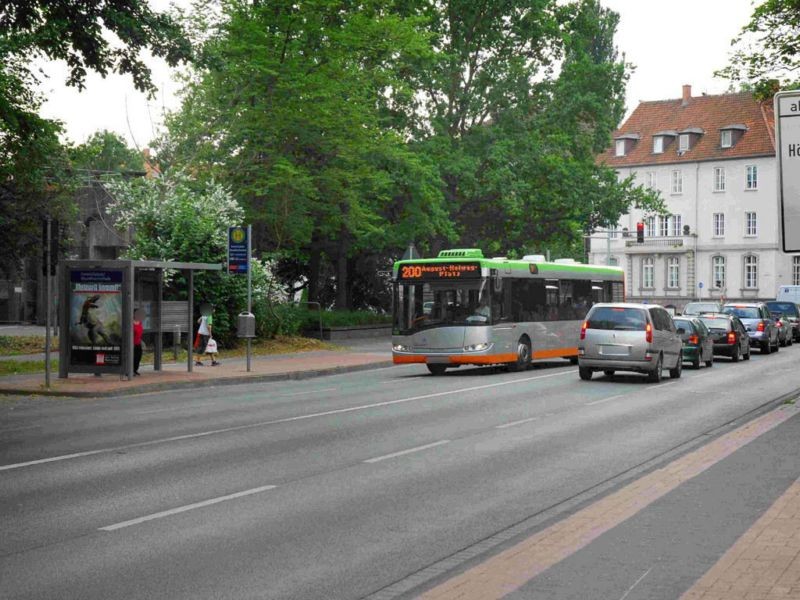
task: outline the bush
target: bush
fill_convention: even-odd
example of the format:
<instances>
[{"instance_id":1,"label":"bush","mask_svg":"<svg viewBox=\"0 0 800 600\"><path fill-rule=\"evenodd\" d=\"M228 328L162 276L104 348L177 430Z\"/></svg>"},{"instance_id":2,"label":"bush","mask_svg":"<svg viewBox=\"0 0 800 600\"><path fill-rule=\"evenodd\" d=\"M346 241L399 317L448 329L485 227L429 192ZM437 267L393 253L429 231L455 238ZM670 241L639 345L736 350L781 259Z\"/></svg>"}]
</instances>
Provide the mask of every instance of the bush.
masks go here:
<instances>
[{"instance_id":1,"label":"bush","mask_svg":"<svg viewBox=\"0 0 800 600\"><path fill-rule=\"evenodd\" d=\"M284 304L274 303L270 305L266 300L258 300L253 303L253 313L256 319L256 335L260 338L272 339L278 336L293 336L300 334L303 323L303 310L292 304Z\"/></svg>"}]
</instances>

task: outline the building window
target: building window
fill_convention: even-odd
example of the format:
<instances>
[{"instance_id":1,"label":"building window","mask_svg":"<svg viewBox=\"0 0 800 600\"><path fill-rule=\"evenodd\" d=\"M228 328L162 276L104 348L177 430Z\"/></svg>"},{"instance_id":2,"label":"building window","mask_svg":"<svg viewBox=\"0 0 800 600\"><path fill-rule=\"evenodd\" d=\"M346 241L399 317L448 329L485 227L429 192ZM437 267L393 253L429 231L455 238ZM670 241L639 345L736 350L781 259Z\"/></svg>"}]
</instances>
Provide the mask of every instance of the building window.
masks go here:
<instances>
[{"instance_id":1,"label":"building window","mask_svg":"<svg viewBox=\"0 0 800 600\"><path fill-rule=\"evenodd\" d=\"M643 258L642 278L643 288L650 289L654 288L654 273L655 269L654 264L654 258Z\"/></svg>"},{"instance_id":2,"label":"building window","mask_svg":"<svg viewBox=\"0 0 800 600\"><path fill-rule=\"evenodd\" d=\"M625 154L625 148L626 144L625 140L616 140L615 145L615 155L618 156L624 156Z\"/></svg>"},{"instance_id":3,"label":"building window","mask_svg":"<svg viewBox=\"0 0 800 600\"><path fill-rule=\"evenodd\" d=\"M800 256L794 256L792 264L792 285L800 285Z\"/></svg>"},{"instance_id":4,"label":"building window","mask_svg":"<svg viewBox=\"0 0 800 600\"><path fill-rule=\"evenodd\" d=\"M617 257L611 256L609 259L609 265L612 266L618 266L619 264L619 260Z\"/></svg>"},{"instance_id":5,"label":"building window","mask_svg":"<svg viewBox=\"0 0 800 600\"><path fill-rule=\"evenodd\" d=\"M745 212L745 236L749 237L753 237L757 236L757 216L756 212Z\"/></svg>"},{"instance_id":6,"label":"building window","mask_svg":"<svg viewBox=\"0 0 800 600\"><path fill-rule=\"evenodd\" d=\"M670 222L671 228L670 235L673 237L678 237L682 235L682 215L672 215Z\"/></svg>"},{"instance_id":7,"label":"building window","mask_svg":"<svg viewBox=\"0 0 800 600\"><path fill-rule=\"evenodd\" d=\"M722 192L726 190L726 182L725 169L722 167L715 167L714 170L714 176L713 191L718 192Z\"/></svg>"},{"instance_id":8,"label":"building window","mask_svg":"<svg viewBox=\"0 0 800 600\"><path fill-rule=\"evenodd\" d=\"M689 134L681 134L679 137L679 153L684 153L690 149L690 138Z\"/></svg>"},{"instance_id":9,"label":"building window","mask_svg":"<svg viewBox=\"0 0 800 600\"><path fill-rule=\"evenodd\" d=\"M720 135L720 144L722 148L728 148L732 147L732 130L721 130Z\"/></svg>"},{"instance_id":10,"label":"building window","mask_svg":"<svg viewBox=\"0 0 800 600\"><path fill-rule=\"evenodd\" d=\"M754 255L748 255L744 257L744 287L747 289L758 289L758 258Z\"/></svg>"},{"instance_id":11,"label":"building window","mask_svg":"<svg viewBox=\"0 0 800 600\"><path fill-rule=\"evenodd\" d=\"M663 153L664 149L664 136L655 136L653 139L653 153L658 154Z\"/></svg>"},{"instance_id":12,"label":"building window","mask_svg":"<svg viewBox=\"0 0 800 600\"><path fill-rule=\"evenodd\" d=\"M724 237L725 233L725 217L724 213L713 213L713 237Z\"/></svg>"},{"instance_id":13,"label":"building window","mask_svg":"<svg viewBox=\"0 0 800 600\"><path fill-rule=\"evenodd\" d=\"M651 171L646 173L647 188L652 189L656 189L657 185L657 175L655 171Z\"/></svg>"},{"instance_id":14,"label":"building window","mask_svg":"<svg viewBox=\"0 0 800 600\"><path fill-rule=\"evenodd\" d=\"M712 286L718 289L723 289L726 284L726 261L724 256L714 256L712 259Z\"/></svg>"},{"instance_id":15,"label":"building window","mask_svg":"<svg viewBox=\"0 0 800 600\"><path fill-rule=\"evenodd\" d=\"M655 217L649 216L644 219L644 223L645 229L644 233L645 237L651 237L655 236Z\"/></svg>"},{"instance_id":16,"label":"building window","mask_svg":"<svg viewBox=\"0 0 800 600\"><path fill-rule=\"evenodd\" d=\"M758 189L758 170L756 165L746 165L746 190L754 190Z\"/></svg>"},{"instance_id":17,"label":"building window","mask_svg":"<svg viewBox=\"0 0 800 600\"><path fill-rule=\"evenodd\" d=\"M612 239L616 239L618 236L618 227L617 225L613 225L607 229L608 237Z\"/></svg>"},{"instance_id":18,"label":"building window","mask_svg":"<svg viewBox=\"0 0 800 600\"><path fill-rule=\"evenodd\" d=\"M683 191L682 186L682 172L679 170L673 170L671 178L671 194L682 194Z\"/></svg>"},{"instance_id":19,"label":"building window","mask_svg":"<svg viewBox=\"0 0 800 600\"><path fill-rule=\"evenodd\" d=\"M667 237L669 234L669 216L660 215L659 218L659 231L658 235L662 237Z\"/></svg>"},{"instance_id":20,"label":"building window","mask_svg":"<svg viewBox=\"0 0 800 600\"><path fill-rule=\"evenodd\" d=\"M667 276L667 287L675 289L680 288L680 261L679 257L671 257L668 259Z\"/></svg>"}]
</instances>

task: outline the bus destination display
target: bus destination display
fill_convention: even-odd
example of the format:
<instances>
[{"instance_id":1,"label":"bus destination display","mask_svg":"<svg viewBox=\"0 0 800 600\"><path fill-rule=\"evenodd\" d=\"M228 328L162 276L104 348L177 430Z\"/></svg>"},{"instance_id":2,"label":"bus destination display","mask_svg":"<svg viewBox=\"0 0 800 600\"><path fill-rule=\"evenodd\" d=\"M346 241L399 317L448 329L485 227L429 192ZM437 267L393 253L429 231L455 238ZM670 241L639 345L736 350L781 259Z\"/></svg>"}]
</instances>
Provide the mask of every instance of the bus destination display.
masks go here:
<instances>
[{"instance_id":1,"label":"bus destination display","mask_svg":"<svg viewBox=\"0 0 800 600\"><path fill-rule=\"evenodd\" d=\"M441 263L405 264L400 266L399 275L399 280L423 280L427 281L449 279L476 279L481 277L481 270L480 263Z\"/></svg>"}]
</instances>

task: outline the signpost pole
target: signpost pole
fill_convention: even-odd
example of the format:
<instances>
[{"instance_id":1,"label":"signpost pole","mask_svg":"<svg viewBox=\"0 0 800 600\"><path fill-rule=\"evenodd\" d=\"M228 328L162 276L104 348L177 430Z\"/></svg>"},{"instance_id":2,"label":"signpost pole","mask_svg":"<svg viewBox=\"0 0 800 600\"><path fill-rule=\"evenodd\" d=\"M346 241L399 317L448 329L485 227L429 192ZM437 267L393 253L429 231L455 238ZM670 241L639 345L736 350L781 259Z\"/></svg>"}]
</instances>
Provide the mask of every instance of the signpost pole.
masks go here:
<instances>
[{"instance_id":1,"label":"signpost pole","mask_svg":"<svg viewBox=\"0 0 800 600\"><path fill-rule=\"evenodd\" d=\"M252 226L248 224L247 229L247 310L248 314L252 314L252 266L251 262L252 254ZM251 372L251 343L252 337L247 337L247 372Z\"/></svg>"},{"instance_id":2,"label":"signpost pole","mask_svg":"<svg viewBox=\"0 0 800 600\"><path fill-rule=\"evenodd\" d=\"M49 389L51 384L51 365L50 361L51 329L51 277L50 273L51 265L51 243L50 243L52 232L52 221L49 214L46 218L46 262L45 267L46 295L45 302L46 306L45 365L45 387ZM62 356L62 361L66 358Z\"/></svg>"}]
</instances>

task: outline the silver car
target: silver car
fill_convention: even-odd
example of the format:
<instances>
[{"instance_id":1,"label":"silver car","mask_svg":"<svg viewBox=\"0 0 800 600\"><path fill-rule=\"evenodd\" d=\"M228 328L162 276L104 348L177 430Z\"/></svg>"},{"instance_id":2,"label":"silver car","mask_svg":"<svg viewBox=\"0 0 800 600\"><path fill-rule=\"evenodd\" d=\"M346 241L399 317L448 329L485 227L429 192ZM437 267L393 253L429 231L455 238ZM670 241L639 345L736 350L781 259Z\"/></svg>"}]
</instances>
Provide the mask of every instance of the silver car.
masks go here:
<instances>
[{"instance_id":1,"label":"silver car","mask_svg":"<svg viewBox=\"0 0 800 600\"><path fill-rule=\"evenodd\" d=\"M740 303L726 303L721 312L737 316L745 326L750 338L751 345L760 345L761 353L768 354L773 351L777 352L780 347L778 329L766 304L761 302Z\"/></svg>"},{"instance_id":2,"label":"silver car","mask_svg":"<svg viewBox=\"0 0 800 600\"><path fill-rule=\"evenodd\" d=\"M598 303L591 308L581 328L578 352L579 375L582 380L591 380L594 371L603 371L609 378L617 371L630 371L648 374L649 382L660 382L663 368L669 368L670 378L680 378L682 370L682 340L669 313L662 306L628 303Z\"/></svg>"}]
</instances>

